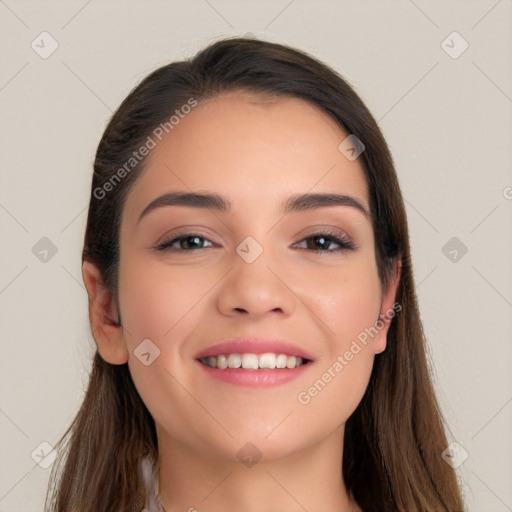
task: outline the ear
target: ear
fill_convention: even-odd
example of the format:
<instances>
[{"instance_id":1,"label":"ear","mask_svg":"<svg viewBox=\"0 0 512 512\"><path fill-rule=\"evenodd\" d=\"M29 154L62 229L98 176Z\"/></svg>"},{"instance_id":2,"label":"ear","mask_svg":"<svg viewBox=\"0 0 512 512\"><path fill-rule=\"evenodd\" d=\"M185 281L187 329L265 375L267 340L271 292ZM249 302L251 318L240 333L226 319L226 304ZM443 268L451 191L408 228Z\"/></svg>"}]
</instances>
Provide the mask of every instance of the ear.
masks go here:
<instances>
[{"instance_id":1,"label":"ear","mask_svg":"<svg viewBox=\"0 0 512 512\"><path fill-rule=\"evenodd\" d=\"M82 265L82 276L88 294L89 302L89 316L92 333L101 357L107 362L116 365L123 364L128 361L129 356L123 336L122 329L118 321L119 317L119 313L115 304L110 294L104 286L98 269L92 262L84 261Z\"/></svg>"},{"instance_id":2,"label":"ear","mask_svg":"<svg viewBox=\"0 0 512 512\"><path fill-rule=\"evenodd\" d=\"M396 295L401 276L401 257L396 257L393 263L393 268L388 280L387 290L383 290L379 318L376 322L375 326L378 332L373 341L374 354L382 353L386 349L387 343L387 335L392 319L402 310L402 305L396 303Z\"/></svg>"}]
</instances>

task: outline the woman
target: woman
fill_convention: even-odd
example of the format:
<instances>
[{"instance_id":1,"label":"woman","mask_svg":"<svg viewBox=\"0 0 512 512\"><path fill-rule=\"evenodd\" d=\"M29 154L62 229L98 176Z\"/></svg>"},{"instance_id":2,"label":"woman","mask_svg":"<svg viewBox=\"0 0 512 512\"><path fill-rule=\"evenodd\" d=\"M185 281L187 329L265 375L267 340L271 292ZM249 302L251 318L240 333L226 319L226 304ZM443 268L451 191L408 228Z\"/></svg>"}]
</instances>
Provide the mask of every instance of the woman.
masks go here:
<instances>
[{"instance_id":1,"label":"woman","mask_svg":"<svg viewBox=\"0 0 512 512\"><path fill-rule=\"evenodd\" d=\"M58 445L62 472L47 500L47 511L210 511L464 511L455 472L440 456L448 445L428 369L424 339L414 287L406 215L392 158L375 120L352 88L329 67L295 49L259 40L236 38L215 42L188 61L172 63L153 72L132 91L113 116L97 149L83 254L83 278L88 292L91 328L97 347L88 389L81 409Z\"/></svg>"}]
</instances>

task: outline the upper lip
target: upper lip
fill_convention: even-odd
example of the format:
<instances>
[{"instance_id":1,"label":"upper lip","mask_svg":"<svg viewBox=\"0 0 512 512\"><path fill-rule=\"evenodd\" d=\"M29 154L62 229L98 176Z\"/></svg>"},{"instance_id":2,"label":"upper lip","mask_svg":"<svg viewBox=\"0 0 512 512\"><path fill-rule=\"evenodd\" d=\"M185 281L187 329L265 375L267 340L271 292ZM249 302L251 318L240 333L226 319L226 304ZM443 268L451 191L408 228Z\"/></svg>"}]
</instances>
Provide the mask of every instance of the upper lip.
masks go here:
<instances>
[{"instance_id":1,"label":"upper lip","mask_svg":"<svg viewBox=\"0 0 512 512\"><path fill-rule=\"evenodd\" d=\"M276 339L249 337L243 338L234 338L228 339L207 348L203 350L196 355L196 359L204 358L212 356L225 355L237 353L240 354L248 353L259 354L267 353L284 354L290 356L299 356L304 359L313 360L311 354L301 347L293 343L280 339Z\"/></svg>"}]
</instances>

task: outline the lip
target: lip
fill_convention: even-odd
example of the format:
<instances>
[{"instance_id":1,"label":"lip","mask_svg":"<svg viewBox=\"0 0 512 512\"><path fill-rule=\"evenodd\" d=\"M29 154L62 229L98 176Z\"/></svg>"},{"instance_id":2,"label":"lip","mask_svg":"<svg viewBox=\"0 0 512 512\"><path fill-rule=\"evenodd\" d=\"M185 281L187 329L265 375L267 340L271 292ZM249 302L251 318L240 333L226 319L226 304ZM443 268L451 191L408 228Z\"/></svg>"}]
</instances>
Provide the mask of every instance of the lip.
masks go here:
<instances>
[{"instance_id":1,"label":"lip","mask_svg":"<svg viewBox=\"0 0 512 512\"><path fill-rule=\"evenodd\" d=\"M198 359L213 356L233 354L236 353L242 354L246 353L261 354L266 353L285 354L289 356L299 356L310 361L314 360L311 354L301 347L293 343L284 340L276 339L267 339L252 337L248 338L233 338L214 345L198 353L194 359Z\"/></svg>"}]
</instances>

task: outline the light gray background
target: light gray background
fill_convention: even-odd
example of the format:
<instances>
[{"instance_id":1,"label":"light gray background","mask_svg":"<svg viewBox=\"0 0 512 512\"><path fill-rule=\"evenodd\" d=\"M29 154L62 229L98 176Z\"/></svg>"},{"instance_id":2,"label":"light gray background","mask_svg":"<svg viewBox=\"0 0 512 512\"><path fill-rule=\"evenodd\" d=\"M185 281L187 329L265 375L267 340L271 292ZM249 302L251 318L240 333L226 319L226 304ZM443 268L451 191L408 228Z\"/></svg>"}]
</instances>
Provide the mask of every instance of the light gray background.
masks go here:
<instances>
[{"instance_id":1,"label":"light gray background","mask_svg":"<svg viewBox=\"0 0 512 512\"><path fill-rule=\"evenodd\" d=\"M2 109L0 219L2 245L0 287L1 332L0 387L0 512L41 511L49 473L36 462L42 441L54 445L80 406L94 346L88 323L86 293L81 280L80 261L95 148L110 115L133 86L157 66L191 55L203 46L223 36L252 34L258 37L296 46L327 62L348 79L372 111L390 144L407 206L416 279L423 322L431 348L440 401L450 430L450 439L458 442L469 456L457 470L470 511L512 511L511 380L512 236L511 113L512 107L511 0L491 1L266 1L254 2L229 0L32 2L0 0L1 31L0 104ZM48 50L50 41L39 36L45 30L58 42L58 49L45 60L31 48L32 41ZM57 253L46 257L33 248L45 236L57 247ZM442 249L452 237L458 237L457 260L452 262ZM446 37L456 30L470 46L456 59L445 51L447 44L454 53L462 48L463 40ZM468 248L462 257L461 244Z\"/></svg>"}]
</instances>

